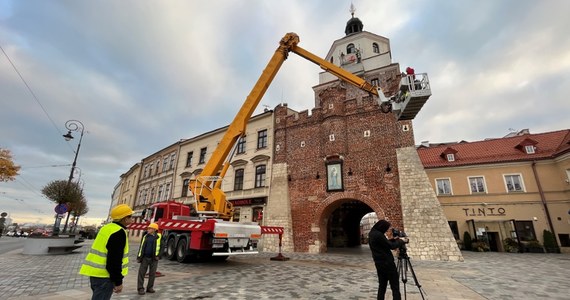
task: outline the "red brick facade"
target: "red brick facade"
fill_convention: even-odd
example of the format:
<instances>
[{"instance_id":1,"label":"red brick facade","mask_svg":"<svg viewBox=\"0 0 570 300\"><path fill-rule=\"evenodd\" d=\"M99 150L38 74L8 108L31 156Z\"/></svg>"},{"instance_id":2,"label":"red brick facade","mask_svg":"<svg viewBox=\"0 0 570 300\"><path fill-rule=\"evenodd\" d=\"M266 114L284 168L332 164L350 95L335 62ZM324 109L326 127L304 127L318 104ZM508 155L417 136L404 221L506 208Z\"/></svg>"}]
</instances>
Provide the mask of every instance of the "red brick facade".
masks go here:
<instances>
[{"instance_id":1,"label":"red brick facade","mask_svg":"<svg viewBox=\"0 0 570 300\"><path fill-rule=\"evenodd\" d=\"M396 148L414 146L413 132L410 121L396 121L394 115L382 113L376 100L361 92L356 88L339 82L323 90L317 95L320 102L309 117L308 111L296 112L289 109L286 104L277 106L275 112L274 163L286 163L288 172L288 189L291 206L292 226L295 251L308 252L311 245L319 245L319 252L325 252L327 243L327 226L332 212L344 203L357 201L364 204L377 213L380 218L388 218L396 227L403 228L396 152ZM342 188L332 191L328 189L327 163L341 163Z\"/></svg>"}]
</instances>

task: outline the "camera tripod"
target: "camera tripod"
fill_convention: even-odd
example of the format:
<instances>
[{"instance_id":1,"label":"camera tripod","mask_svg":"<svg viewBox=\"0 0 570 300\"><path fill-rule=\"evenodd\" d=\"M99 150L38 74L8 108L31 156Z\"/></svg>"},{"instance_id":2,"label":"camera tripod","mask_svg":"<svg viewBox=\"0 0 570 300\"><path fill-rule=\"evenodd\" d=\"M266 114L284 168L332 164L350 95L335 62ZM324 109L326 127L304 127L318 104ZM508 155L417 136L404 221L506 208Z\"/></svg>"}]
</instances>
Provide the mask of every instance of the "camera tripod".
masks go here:
<instances>
[{"instance_id":1,"label":"camera tripod","mask_svg":"<svg viewBox=\"0 0 570 300\"><path fill-rule=\"evenodd\" d=\"M407 250L405 245L401 247L400 246L399 251L397 267L398 274L401 279L403 283L403 289L404 299L407 299L406 286L407 281L408 281L407 277L408 269L410 270L414 280L416 286L417 286L422 299L425 300L424 296L424 292L419 282L415 273L409 257L407 254Z\"/></svg>"}]
</instances>

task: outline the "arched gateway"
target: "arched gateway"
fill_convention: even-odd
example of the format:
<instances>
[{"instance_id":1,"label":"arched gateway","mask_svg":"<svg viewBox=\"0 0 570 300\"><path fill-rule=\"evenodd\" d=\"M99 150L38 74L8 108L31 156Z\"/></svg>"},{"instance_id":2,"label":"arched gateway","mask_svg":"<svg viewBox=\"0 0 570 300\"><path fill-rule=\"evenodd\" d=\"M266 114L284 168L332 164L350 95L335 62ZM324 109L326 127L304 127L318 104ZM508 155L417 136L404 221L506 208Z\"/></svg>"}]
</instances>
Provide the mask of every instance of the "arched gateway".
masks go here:
<instances>
[{"instance_id":1,"label":"arched gateway","mask_svg":"<svg viewBox=\"0 0 570 300\"><path fill-rule=\"evenodd\" d=\"M315 216L318 221L319 233L318 239L320 246L319 252L326 252L328 248L339 248L359 246L361 244L360 223L363 216L371 212L375 212L380 218L384 218L384 211L377 202L364 195L356 195L351 192L344 192L344 193L332 195L318 205L315 210Z\"/></svg>"}]
</instances>

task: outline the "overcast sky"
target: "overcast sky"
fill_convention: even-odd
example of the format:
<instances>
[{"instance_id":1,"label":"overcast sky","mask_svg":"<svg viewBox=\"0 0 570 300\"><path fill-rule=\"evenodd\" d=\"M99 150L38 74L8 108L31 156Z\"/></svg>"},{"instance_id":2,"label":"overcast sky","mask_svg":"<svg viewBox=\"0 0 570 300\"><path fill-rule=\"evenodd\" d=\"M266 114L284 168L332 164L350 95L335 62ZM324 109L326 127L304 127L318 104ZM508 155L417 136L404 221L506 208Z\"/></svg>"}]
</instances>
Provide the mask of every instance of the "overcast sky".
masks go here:
<instances>
[{"instance_id":1,"label":"overcast sky","mask_svg":"<svg viewBox=\"0 0 570 300\"><path fill-rule=\"evenodd\" d=\"M15 181L0 184L0 211L6 211L15 222L53 222L54 204L41 195L41 189L51 180L67 180L79 137L68 143L63 138L66 120L81 120L86 130L77 161L90 209L83 225L98 223L107 216L113 189L122 174L143 158L183 138L188 138L227 125L233 118L285 34L294 31L301 37L300 46L322 57L326 55L333 42L343 37L346 23L350 18L350 0L292 1L150 1L146 0L118 1L0 1L0 45L9 58L0 52L0 147L11 149L16 163L23 168ZM407 65L429 74L433 94L414 121L415 142L471 141L504 136L510 131L527 128L536 133L570 128L570 101L566 95L570 90L570 1L490 0L466 1L353 0L358 18L364 23L364 30L390 39L393 59L404 70ZM312 108L314 104L312 87L318 83L319 67L291 54L268 90L256 113L261 112L264 104L272 108L282 102L299 111ZM26 82L21 79L10 60Z\"/></svg>"}]
</instances>

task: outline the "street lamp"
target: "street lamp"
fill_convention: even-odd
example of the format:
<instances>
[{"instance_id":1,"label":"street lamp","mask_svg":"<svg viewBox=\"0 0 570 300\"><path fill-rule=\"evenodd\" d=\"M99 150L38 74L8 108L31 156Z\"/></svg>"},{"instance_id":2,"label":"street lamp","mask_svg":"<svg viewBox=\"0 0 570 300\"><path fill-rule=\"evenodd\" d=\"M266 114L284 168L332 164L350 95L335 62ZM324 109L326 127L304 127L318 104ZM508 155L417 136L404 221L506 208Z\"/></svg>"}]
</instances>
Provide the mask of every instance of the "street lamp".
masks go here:
<instances>
[{"instance_id":1,"label":"street lamp","mask_svg":"<svg viewBox=\"0 0 570 300\"><path fill-rule=\"evenodd\" d=\"M72 131L81 132L79 142L77 146L77 151L76 149L75 154L67 184L68 188L73 178L75 169L76 169L76 164L78 155L81 145L82 140L84 133L84 124L77 120L70 120L65 123L66 130L68 128L68 133L63 136L67 142L75 138L71 135ZM66 221L64 226L63 233L67 232L66 231L70 215L68 211Z\"/></svg>"},{"instance_id":2,"label":"street lamp","mask_svg":"<svg viewBox=\"0 0 570 300\"><path fill-rule=\"evenodd\" d=\"M66 130L67 129L68 129L68 133L62 136L64 137L66 141L70 141L74 138L71 133L73 131L77 131L81 130L80 140L79 141L75 155L68 181L68 185L72 181L78 155L81 145L82 138L84 133L84 126L80 121L76 120L70 120L65 123Z\"/></svg>"}]
</instances>

